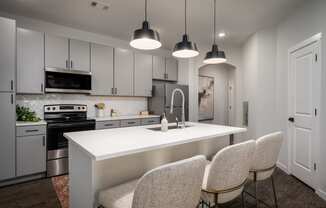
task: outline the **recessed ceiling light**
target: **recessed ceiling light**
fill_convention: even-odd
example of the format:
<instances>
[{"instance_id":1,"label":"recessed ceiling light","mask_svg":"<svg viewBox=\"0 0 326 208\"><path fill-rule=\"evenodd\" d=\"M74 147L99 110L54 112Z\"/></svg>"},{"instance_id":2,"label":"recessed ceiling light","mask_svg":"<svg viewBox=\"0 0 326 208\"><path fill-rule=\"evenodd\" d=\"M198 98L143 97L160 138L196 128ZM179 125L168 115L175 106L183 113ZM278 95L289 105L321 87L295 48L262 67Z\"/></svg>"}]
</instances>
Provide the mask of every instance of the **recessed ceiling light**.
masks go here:
<instances>
[{"instance_id":1,"label":"recessed ceiling light","mask_svg":"<svg viewBox=\"0 0 326 208\"><path fill-rule=\"evenodd\" d=\"M226 36L226 33L225 32L221 32L217 35L221 38L222 38Z\"/></svg>"}]
</instances>

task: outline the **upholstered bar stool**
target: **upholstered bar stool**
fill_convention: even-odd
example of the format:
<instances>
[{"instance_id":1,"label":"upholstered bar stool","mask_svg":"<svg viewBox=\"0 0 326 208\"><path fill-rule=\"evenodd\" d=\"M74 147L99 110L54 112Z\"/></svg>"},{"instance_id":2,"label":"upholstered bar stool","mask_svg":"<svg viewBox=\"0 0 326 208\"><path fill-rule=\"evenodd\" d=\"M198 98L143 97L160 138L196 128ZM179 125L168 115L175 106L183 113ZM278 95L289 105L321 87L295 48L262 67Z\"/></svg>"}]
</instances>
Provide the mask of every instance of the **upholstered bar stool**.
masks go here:
<instances>
[{"instance_id":1,"label":"upholstered bar stool","mask_svg":"<svg viewBox=\"0 0 326 208\"><path fill-rule=\"evenodd\" d=\"M253 197L256 199L256 206L258 207L259 202L262 202L265 206L270 206L263 201L262 201L257 198L257 191L258 185L257 181L263 181L261 180L271 179L271 182L273 191L275 207L278 207L278 204L273 176L272 175L276 167L276 164L280 150L283 140L283 136L282 132L277 132L275 133L269 134L259 138L256 141L256 148L254 160L253 164L250 171L250 177L253 181L255 186L255 192ZM252 196L250 193L246 192L247 193Z\"/></svg>"},{"instance_id":2,"label":"upholstered bar stool","mask_svg":"<svg viewBox=\"0 0 326 208\"><path fill-rule=\"evenodd\" d=\"M222 204L230 201L236 198L241 195L242 197L242 207L244 207L244 203L243 192L244 186L249 175L249 170L252 165L255 148L255 141L251 140L249 141L227 147L218 152L213 158L211 162L206 166L203 184L202 189L201 199L202 207L218 207L218 204Z\"/></svg>"},{"instance_id":3,"label":"upholstered bar stool","mask_svg":"<svg viewBox=\"0 0 326 208\"><path fill-rule=\"evenodd\" d=\"M206 158L203 156L197 156L192 158L161 166L148 172L140 179L125 183L109 189L101 191L99 194L99 207L112 208L190 208L195 208L198 204L200 200L201 186L204 174L206 162Z\"/></svg>"}]
</instances>

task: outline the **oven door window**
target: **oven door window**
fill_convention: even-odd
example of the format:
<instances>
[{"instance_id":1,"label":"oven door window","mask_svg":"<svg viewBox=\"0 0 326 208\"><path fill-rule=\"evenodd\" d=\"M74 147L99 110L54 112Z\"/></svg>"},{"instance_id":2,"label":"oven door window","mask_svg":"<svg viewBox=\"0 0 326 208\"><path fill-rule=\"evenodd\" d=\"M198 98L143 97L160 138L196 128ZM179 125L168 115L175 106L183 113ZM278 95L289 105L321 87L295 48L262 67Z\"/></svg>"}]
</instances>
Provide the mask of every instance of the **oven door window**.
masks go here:
<instances>
[{"instance_id":1,"label":"oven door window","mask_svg":"<svg viewBox=\"0 0 326 208\"><path fill-rule=\"evenodd\" d=\"M64 133L71 132L93 130L95 129L95 122L73 122L69 123L67 122L65 123L54 123L48 124L47 133L47 146L48 150L54 150L68 147L68 141L63 135Z\"/></svg>"}]
</instances>

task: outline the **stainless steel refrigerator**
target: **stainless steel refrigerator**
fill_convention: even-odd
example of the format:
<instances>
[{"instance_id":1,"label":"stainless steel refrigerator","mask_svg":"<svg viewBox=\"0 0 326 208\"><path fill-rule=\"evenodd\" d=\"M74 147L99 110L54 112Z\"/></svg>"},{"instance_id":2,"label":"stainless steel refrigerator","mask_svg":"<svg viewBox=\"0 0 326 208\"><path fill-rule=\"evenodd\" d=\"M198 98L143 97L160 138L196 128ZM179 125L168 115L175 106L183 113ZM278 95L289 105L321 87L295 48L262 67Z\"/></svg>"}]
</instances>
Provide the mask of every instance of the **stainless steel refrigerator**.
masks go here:
<instances>
[{"instance_id":1,"label":"stainless steel refrigerator","mask_svg":"<svg viewBox=\"0 0 326 208\"><path fill-rule=\"evenodd\" d=\"M172 92L175 88L179 88L184 92L185 96L185 117L186 121L188 121L189 91L188 86L169 83L153 83L152 96L152 97L148 99L148 107L150 112L154 114L160 115L164 113L166 114L166 118L168 119L169 123L172 123L176 121L176 116L180 122L181 121L182 105L182 97L180 93L176 93L175 95L174 104L174 113L170 115L171 101Z\"/></svg>"}]
</instances>

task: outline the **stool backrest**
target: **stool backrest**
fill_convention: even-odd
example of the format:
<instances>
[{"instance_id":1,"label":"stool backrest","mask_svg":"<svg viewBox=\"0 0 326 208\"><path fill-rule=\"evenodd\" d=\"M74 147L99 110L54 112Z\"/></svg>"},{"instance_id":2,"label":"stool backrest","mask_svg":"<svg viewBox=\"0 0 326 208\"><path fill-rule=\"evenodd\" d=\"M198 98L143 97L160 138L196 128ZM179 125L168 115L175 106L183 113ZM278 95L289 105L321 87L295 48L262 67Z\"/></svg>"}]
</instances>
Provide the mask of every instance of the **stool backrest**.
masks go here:
<instances>
[{"instance_id":1,"label":"stool backrest","mask_svg":"<svg viewBox=\"0 0 326 208\"><path fill-rule=\"evenodd\" d=\"M134 193L132 208L186 208L195 208L200 200L201 187L205 170L206 160L205 156L197 156L192 158L161 166L148 172L139 180Z\"/></svg>"},{"instance_id":2,"label":"stool backrest","mask_svg":"<svg viewBox=\"0 0 326 208\"><path fill-rule=\"evenodd\" d=\"M239 186L246 180L249 175L249 171L252 164L255 150L255 143L254 139L249 141L230 146L227 147L219 151L213 158L208 174L206 188L209 189L218 191L225 190Z\"/></svg>"},{"instance_id":3,"label":"stool backrest","mask_svg":"<svg viewBox=\"0 0 326 208\"><path fill-rule=\"evenodd\" d=\"M273 167L276 164L280 150L283 140L283 133L281 132L276 132L261 137L256 140L256 148L254 160L252 167L253 170L261 170Z\"/></svg>"}]
</instances>

